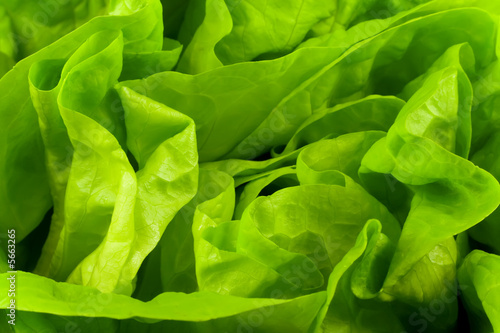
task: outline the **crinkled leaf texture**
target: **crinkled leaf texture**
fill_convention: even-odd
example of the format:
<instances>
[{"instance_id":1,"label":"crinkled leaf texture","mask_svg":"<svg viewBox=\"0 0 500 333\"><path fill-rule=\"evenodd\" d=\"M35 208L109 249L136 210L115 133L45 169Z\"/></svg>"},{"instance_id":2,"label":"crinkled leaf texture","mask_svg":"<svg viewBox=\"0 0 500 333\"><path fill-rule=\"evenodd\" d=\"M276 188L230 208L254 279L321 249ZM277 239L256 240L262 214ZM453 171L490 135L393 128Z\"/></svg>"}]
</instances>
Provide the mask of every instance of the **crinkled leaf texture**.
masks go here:
<instances>
[{"instance_id":1,"label":"crinkled leaf texture","mask_svg":"<svg viewBox=\"0 0 500 333\"><path fill-rule=\"evenodd\" d=\"M9 313L11 280L16 279L16 326L0 320L0 332L55 332L68 331L124 333L149 332L215 333L228 332L352 333L457 332L468 322L471 332L500 331L499 295L500 111L500 3L486 0L435 1L417 0L289 0L140 0L0 1L0 223L2 240L10 238L15 229L16 253L3 240L0 253L0 307ZM31 38L22 38L26 28L35 25Z\"/></svg>"}]
</instances>

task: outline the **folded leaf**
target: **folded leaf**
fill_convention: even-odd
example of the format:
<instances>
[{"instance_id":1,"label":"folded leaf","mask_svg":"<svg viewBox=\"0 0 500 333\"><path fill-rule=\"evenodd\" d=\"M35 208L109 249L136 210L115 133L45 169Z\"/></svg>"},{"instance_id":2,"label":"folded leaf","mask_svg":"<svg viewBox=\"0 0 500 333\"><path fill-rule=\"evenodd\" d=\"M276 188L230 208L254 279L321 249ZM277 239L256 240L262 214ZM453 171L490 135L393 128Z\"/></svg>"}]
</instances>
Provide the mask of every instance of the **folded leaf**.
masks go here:
<instances>
[{"instance_id":1,"label":"folded leaf","mask_svg":"<svg viewBox=\"0 0 500 333\"><path fill-rule=\"evenodd\" d=\"M90 36L99 31L123 29L124 52L151 52L160 50L162 43L160 15L158 11L160 4L158 0L148 0L144 2L138 0L129 3L129 12L114 11L115 15L100 17L94 19L45 48L18 63L15 70L9 72L0 79L0 90L4 92L0 97L0 123L9 124L0 135L0 153L3 157L0 161L0 172L3 176L0 194L0 210L4 213L0 219L0 224L4 230L16 227L19 242L37 226L52 204L50 196L49 183L46 178L46 169L44 161L43 144L38 126L37 117L30 98L28 79L28 71L35 62L47 59L65 59L75 52ZM13 5L18 6L21 2L15 1Z\"/></svg>"},{"instance_id":2,"label":"folded leaf","mask_svg":"<svg viewBox=\"0 0 500 333\"><path fill-rule=\"evenodd\" d=\"M127 143L139 164L139 170L136 176L128 163L129 170L121 173L121 180L109 229L103 241L95 251L81 262L68 278L69 282L78 283L95 287L102 291L131 294L134 288L133 282L143 260L155 248L168 224L182 207L192 199L197 187L198 173L195 130L193 120L171 109L124 88L119 92L127 115L126 120L128 134ZM145 130L150 121L159 124L158 131L149 128ZM142 117L147 112L148 118ZM184 147L182 151L177 147Z\"/></svg>"},{"instance_id":3,"label":"folded leaf","mask_svg":"<svg viewBox=\"0 0 500 333\"><path fill-rule=\"evenodd\" d=\"M431 75L421 89L417 91L404 107L386 137L377 142L364 157L360 173L375 172L392 174L397 180L410 187L415 194L412 200L411 209L405 222L398 245L385 286L388 289L407 273L410 267L437 244L475 225L494 210L500 202L500 188L493 176L464 159L452 153L455 149L467 156L470 133L466 122L457 119L467 119L467 115L460 116L463 106L459 101L461 89L456 69L445 69Z\"/></svg>"},{"instance_id":4,"label":"folded leaf","mask_svg":"<svg viewBox=\"0 0 500 333\"><path fill-rule=\"evenodd\" d=\"M500 299L499 279L500 265L500 258L493 254L489 254L478 250L474 250L467 256L458 273L458 277L463 293L464 302L470 318L472 327L478 332L497 332L500 328L500 317L498 312Z\"/></svg>"},{"instance_id":5,"label":"folded leaf","mask_svg":"<svg viewBox=\"0 0 500 333\"><path fill-rule=\"evenodd\" d=\"M120 177L110 177L116 170L109 172L105 166L114 164L112 156L103 152L122 149L112 145L106 147L105 143L115 141L114 137L106 139L105 129L96 128L84 137L80 136L83 127L69 129L67 122L73 123L73 113L78 112L106 125L119 137L124 138L123 127L117 126L118 114L112 110L109 103L108 92L118 77L121 70L123 43L121 31L104 31L91 36L69 59L62 67L63 61L43 61L35 64L30 72L30 86L35 108L38 114L41 133L44 143L48 174L55 207L50 232L37 268L37 273L52 277L59 281L64 280L82 259L93 251L102 240L107 230ZM102 154L112 159L101 161L101 168L96 161L96 157ZM89 178L89 182L82 182L82 178ZM64 114L69 114L70 119L65 119Z\"/></svg>"}]
</instances>

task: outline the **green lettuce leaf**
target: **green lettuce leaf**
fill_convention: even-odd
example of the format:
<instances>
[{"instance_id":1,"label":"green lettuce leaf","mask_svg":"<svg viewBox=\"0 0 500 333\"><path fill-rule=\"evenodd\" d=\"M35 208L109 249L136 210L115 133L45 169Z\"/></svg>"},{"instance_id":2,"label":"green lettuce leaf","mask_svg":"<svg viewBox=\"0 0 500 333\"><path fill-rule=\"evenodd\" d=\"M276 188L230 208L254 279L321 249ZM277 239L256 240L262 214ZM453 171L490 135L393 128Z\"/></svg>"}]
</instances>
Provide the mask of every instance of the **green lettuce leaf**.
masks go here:
<instances>
[{"instance_id":1,"label":"green lettuce leaf","mask_svg":"<svg viewBox=\"0 0 500 333\"><path fill-rule=\"evenodd\" d=\"M500 298L499 282L500 258L493 254L489 254L478 250L474 250L467 256L458 273L458 277L463 293L464 302L471 322L471 326L478 332L494 332L500 329L500 317L498 313Z\"/></svg>"},{"instance_id":2,"label":"green lettuce leaf","mask_svg":"<svg viewBox=\"0 0 500 333\"><path fill-rule=\"evenodd\" d=\"M467 157L471 129L466 126L469 112L460 101L460 77L456 69L448 68L431 75L421 89L417 91L403 108L387 136L376 143L364 157L360 174L372 172L391 174L400 182L410 187L414 193L410 211L404 225L398 245L385 286L388 289L407 273L410 267L437 244L477 224L494 210L500 202L500 187L492 175L451 152L456 151ZM419 122L410 121L416 117L423 120ZM438 107L435 103L446 103Z\"/></svg>"},{"instance_id":3,"label":"green lettuce leaf","mask_svg":"<svg viewBox=\"0 0 500 333\"><path fill-rule=\"evenodd\" d=\"M0 123L9 125L0 135L0 153L4 156L0 161L0 169L3 176L0 194L0 208L4 213L0 220L0 225L5 229L16 228L19 241L35 228L52 205L44 160L43 143L37 123L37 114L34 109L30 97L28 75L31 66L36 62L47 59L64 59L69 57L93 34L102 30L123 29L124 52L148 52L159 51L162 45L161 26L161 18L158 11L160 5L159 1L149 0L145 3L131 2L126 13L117 7L112 16L97 17L81 27L66 35L54 43L18 63L15 68L2 77L0 81L0 89L5 93L0 96Z\"/></svg>"}]
</instances>

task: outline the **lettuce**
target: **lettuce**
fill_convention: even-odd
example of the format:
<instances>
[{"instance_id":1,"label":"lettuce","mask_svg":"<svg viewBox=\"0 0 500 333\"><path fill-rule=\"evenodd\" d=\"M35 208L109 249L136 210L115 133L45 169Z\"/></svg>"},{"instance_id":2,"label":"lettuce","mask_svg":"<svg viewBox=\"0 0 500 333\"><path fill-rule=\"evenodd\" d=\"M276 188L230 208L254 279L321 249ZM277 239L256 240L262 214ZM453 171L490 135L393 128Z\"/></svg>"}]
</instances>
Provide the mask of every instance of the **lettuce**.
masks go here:
<instances>
[{"instance_id":1,"label":"lettuce","mask_svg":"<svg viewBox=\"0 0 500 333\"><path fill-rule=\"evenodd\" d=\"M0 307L5 313L0 332L306 332L500 332L500 154L500 62L499 28L500 4L495 1L469 0L295 1L224 0L0 1L0 240Z\"/></svg>"}]
</instances>

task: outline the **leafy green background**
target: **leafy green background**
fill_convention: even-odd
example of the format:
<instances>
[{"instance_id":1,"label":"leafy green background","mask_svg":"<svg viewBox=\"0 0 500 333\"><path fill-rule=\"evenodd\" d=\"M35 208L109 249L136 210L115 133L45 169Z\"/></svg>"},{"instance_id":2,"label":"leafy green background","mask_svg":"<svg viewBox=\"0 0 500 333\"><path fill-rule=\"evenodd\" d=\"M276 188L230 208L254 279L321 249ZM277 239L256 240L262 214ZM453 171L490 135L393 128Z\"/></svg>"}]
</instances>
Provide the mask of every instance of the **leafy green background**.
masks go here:
<instances>
[{"instance_id":1,"label":"leafy green background","mask_svg":"<svg viewBox=\"0 0 500 333\"><path fill-rule=\"evenodd\" d=\"M315 0L137 0L0 0L0 305L6 316L0 322L1 332L324 332L500 332L500 184L500 74L498 37L500 2L483 0ZM11 300L15 299L16 326L8 324ZM8 295L15 275L15 298Z\"/></svg>"}]
</instances>

